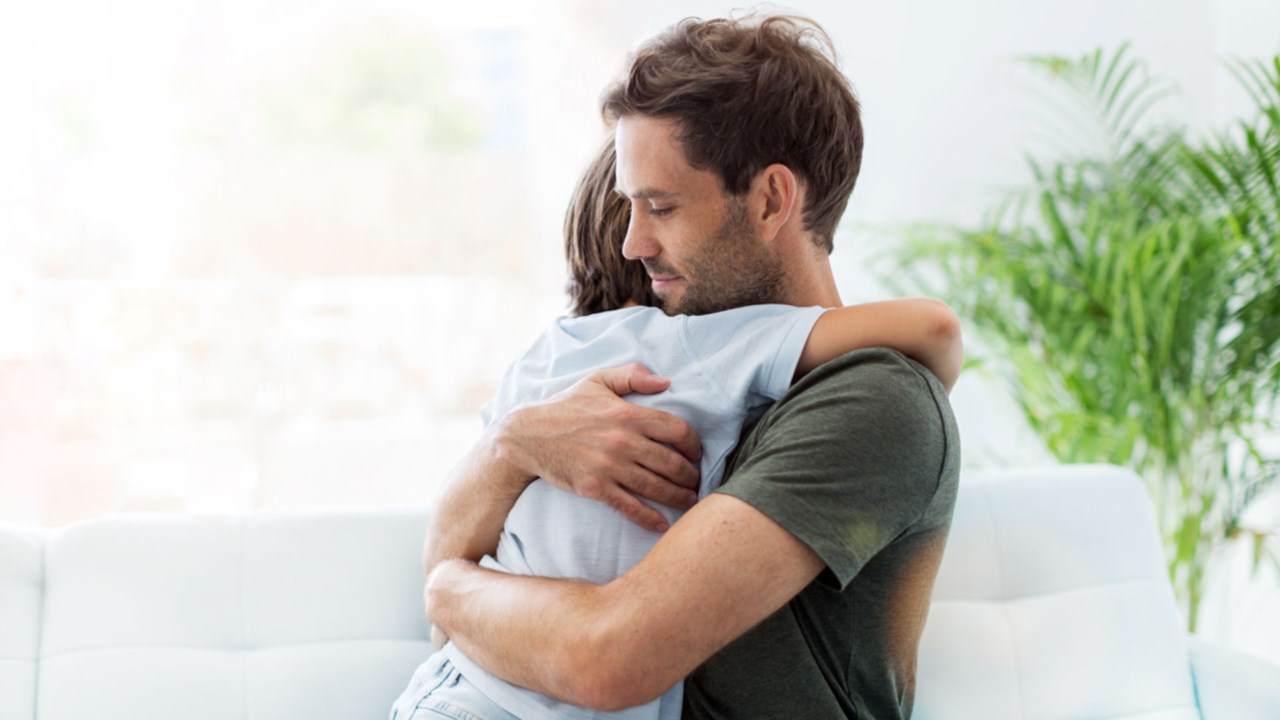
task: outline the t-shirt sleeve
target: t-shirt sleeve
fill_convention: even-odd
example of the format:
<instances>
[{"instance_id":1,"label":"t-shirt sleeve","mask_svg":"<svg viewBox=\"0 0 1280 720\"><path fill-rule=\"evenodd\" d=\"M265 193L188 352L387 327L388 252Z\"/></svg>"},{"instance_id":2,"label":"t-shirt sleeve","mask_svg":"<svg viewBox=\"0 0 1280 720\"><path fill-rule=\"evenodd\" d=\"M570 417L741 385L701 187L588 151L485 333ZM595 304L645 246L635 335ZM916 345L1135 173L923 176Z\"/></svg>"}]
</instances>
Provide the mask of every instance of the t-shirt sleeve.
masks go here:
<instances>
[{"instance_id":1,"label":"t-shirt sleeve","mask_svg":"<svg viewBox=\"0 0 1280 720\"><path fill-rule=\"evenodd\" d=\"M954 472L958 452L956 428L942 387L923 367L888 349L858 350L823 365L798 382L747 434L723 484L717 491L747 502L796 536L819 555L843 589L882 548L906 533L935 507L943 472Z\"/></svg>"},{"instance_id":2,"label":"t-shirt sleeve","mask_svg":"<svg viewBox=\"0 0 1280 720\"><path fill-rule=\"evenodd\" d=\"M718 389L729 406L751 406L771 403L783 395L790 386L801 354L814 325L825 309L820 307L798 307L783 305L754 305L707 315L685 317L683 339L691 356L704 370L704 380Z\"/></svg>"}]
</instances>

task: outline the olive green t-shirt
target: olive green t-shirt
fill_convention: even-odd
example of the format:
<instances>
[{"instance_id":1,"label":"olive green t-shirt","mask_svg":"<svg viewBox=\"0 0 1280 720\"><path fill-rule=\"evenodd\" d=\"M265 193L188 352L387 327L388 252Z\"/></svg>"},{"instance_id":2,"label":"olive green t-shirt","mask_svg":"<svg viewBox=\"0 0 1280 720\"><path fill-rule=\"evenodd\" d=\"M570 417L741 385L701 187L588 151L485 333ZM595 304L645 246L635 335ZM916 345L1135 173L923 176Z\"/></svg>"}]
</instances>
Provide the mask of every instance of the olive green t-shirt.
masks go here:
<instances>
[{"instance_id":1,"label":"olive green t-shirt","mask_svg":"<svg viewBox=\"0 0 1280 720\"><path fill-rule=\"evenodd\" d=\"M960 458L958 431L943 387L923 366L891 350L871 349L853 352L816 369L791 388L745 435L730 463L720 491L752 505L807 544L828 566L819 577L776 613L710 658L685 681L683 718L853 718L881 720L910 717L914 696L917 650L954 507Z\"/></svg>"}]
</instances>

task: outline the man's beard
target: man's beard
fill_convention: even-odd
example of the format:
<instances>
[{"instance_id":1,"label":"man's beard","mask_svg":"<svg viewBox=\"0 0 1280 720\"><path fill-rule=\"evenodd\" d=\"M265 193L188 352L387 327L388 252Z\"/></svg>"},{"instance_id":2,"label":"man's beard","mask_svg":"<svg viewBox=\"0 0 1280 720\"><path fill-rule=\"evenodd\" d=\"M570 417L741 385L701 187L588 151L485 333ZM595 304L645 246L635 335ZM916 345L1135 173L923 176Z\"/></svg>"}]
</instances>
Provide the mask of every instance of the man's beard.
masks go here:
<instances>
[{"instance_id":1,"label":"man's beard","mask_svg":"<svg viewBox=\"0 0 1280 720\"><path fill-rule=\"evenodd\" d=\"M784 272L755 233L748 218L745 201L730 201L728 214L711 239L705 242L687 261L683 295L675 303L659 297L663 310L668 314L702 315L747 305L780 302ZM646 262L650 274L674 274L670 268Z\"/></svg>"}]
</instances>

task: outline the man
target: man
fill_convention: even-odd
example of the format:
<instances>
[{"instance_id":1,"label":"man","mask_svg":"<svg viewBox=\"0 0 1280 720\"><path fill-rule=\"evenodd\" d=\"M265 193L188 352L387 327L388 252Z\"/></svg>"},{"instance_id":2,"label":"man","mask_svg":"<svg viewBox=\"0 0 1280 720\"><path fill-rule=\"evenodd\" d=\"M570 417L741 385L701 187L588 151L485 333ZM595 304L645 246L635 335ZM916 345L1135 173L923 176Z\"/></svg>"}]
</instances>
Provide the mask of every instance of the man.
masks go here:
<instances>
[{"instance_id":1,"label":"man","mask_svg":"<svg viewBox=\"0 0 1280 720\"><path fill-rule=\"evenodd\" d=\"M691 505L699 443L682 420L626 402L619 394L665 391L665 382L634 366L600 373L545 403L526 406L495 422L455 471L435 511L426 547L428 617L474 660L504 679L588 708L615 709L647 702L686 676L685 717L908 717L913 703L916 651L953 507L959 463L957 432L942 387L923 367L889 350L847 354L804 377L744 436L722 486L669 528L632 492L673 506ZM642 261L667 312L700 314L756 302L833 306L840 304L828 257L835 229L856 180L863 145L857 104L820 28L799 19L772 17L759 20L684 22L638 51L626 78L606 95L604 113L616 122L617 190L632 204L624 255ZM639 565L607 585L494 573L473 564L493 549L513 502L536 476L603 503L666 535Z\"/></svg>"}]
</instances>

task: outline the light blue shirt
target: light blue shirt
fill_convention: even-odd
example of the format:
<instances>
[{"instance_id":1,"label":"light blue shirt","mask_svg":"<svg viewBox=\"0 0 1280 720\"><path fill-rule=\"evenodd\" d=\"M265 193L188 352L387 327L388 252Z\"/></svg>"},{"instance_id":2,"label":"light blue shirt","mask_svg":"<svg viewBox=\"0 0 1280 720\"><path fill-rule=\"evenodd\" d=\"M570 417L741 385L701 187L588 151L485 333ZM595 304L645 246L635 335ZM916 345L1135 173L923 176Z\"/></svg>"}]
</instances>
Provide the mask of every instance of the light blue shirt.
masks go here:
<instances>
[{"instance_id":1,"label":"light blue shirt","mask_svg":"<svg viewBox=\"0 0 1280 720\"><path fill-rule=\"evenodd\" d=\"M520 404L549 397L597 370L637 362L672 382L667 391L651 395L631 394L628 401L673 413L690 424L702 441L700 499L720 485L726 461L744 427L788 390L804 345L823 308L776 305L755 305L702 316L668 316L656 308L638 307L556 321L505 373L496 397L481 411L487 424ZM638 526L603 503L564 492L538 478L524 491L507 517L495 558L485 558L481 565L513 573L581 579L603 584L625 573L645 556L661 536ZM683 683L678 684L653 702L613 714L586 710L510 684L486 672L450 642L444 651L470 682L511 713L524 719L549 718L631 720L675 720L680 717ZM683 511L646 501L674 524Z\"/></svg>"}]
</instances>

